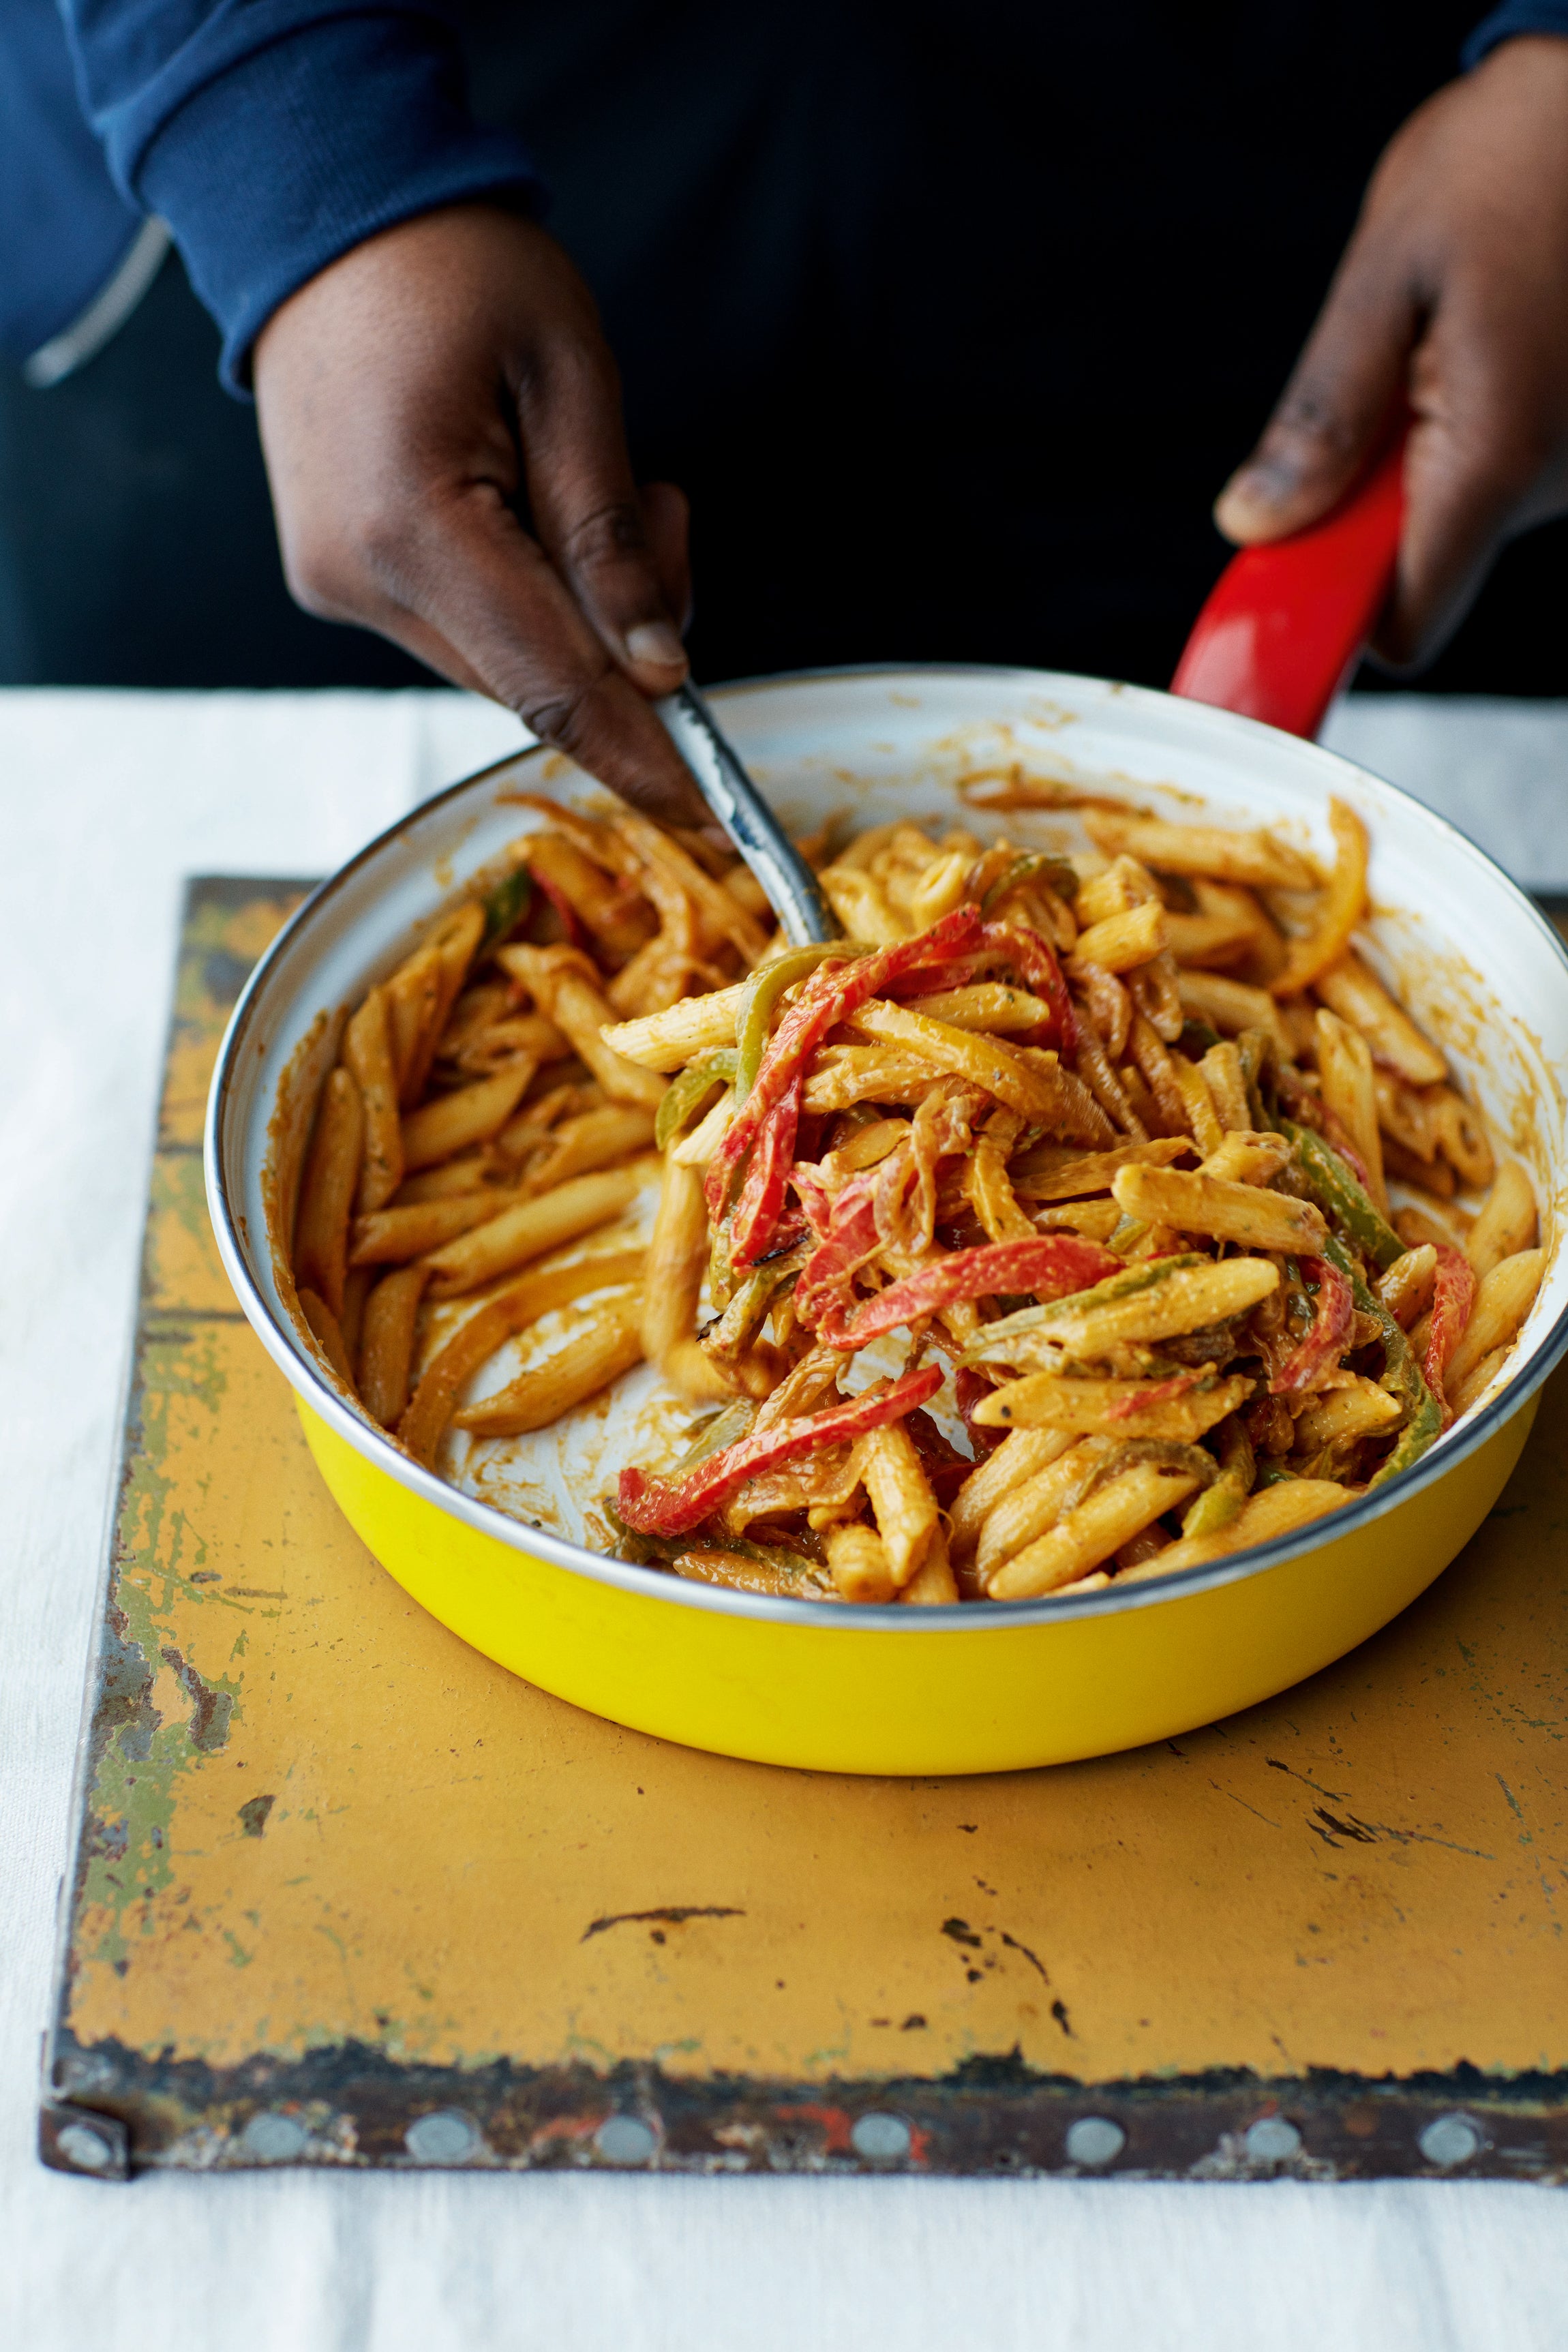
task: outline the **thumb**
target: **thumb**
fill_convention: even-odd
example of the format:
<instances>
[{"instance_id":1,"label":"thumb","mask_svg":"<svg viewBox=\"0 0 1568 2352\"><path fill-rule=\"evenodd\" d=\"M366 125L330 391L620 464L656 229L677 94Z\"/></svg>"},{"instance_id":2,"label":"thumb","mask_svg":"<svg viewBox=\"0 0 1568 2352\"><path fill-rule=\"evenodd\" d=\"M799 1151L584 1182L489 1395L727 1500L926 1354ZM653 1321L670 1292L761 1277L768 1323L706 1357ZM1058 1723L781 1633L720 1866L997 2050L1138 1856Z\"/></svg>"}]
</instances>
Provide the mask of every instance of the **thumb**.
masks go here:
<instances>
[{"instance_id":1,"label":"thumb","mask_svg":"<svg viewBox=\"0 0 1568 2352\"><path fill-rule=\"evenodd\" d=\"M599 338L561 339L540 358L521 393L519 407L530 507L545 552L617 666L646 695L669 694L688 671L678 614L672 612L649 540L647 513L634 481L622 424L618 380L609 352Z\"/></svg>"},{"instance_id":2,"label":"thumb","mask_svg":"<svg viewBox=\"0 0 1568 2352\"><path fill-rule=\"evenodd\" d=\"M1226 484L1214 508L1215 524L1224 535L1240 546L1280 538L1320 520L1343 497L1379 450L1405 387L1408 361L1420 325L1416 306L1407 288L1391 282L1373 265L1364 229L1352 240L1300 358L1257 446Z\"/></svg>"}]
</instances>

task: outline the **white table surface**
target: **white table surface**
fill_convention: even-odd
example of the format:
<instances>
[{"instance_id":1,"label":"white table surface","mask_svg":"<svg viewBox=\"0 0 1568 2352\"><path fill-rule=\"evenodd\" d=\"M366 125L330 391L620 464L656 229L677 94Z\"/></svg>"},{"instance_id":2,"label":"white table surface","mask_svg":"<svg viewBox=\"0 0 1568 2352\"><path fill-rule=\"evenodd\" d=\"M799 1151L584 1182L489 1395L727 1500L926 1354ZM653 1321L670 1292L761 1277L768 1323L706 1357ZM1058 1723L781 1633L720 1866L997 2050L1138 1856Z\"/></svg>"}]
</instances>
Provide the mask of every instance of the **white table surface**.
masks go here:
<instances>
[{"instance_id":1,"label":"white table surface","mask_svg":"<svg viewBox=\"0 0 1568 2352\"><path fill-rule=\"evenodd\" d=\"M991 2346L1067 2352L1559 2352L1568 2341L1568 2206L1562 2192L1483 2182L1342 2186L534 2177L153 2177L115 2188L47 2174L33 2158L40 2034L48 2009L57 1883L67 1863L71 1770L95 1603L184 873L325 873L419 795L516 746L516 722L454 694L140 696L37 691L0 692L0 2343L27 2352L222 2346L225 2352L691 2351ZM1568 886L1568 708L1399 698L1363 699L1336 712L1328 740L1443 808L1530 884Z\"/></svg>"}]
</instances>

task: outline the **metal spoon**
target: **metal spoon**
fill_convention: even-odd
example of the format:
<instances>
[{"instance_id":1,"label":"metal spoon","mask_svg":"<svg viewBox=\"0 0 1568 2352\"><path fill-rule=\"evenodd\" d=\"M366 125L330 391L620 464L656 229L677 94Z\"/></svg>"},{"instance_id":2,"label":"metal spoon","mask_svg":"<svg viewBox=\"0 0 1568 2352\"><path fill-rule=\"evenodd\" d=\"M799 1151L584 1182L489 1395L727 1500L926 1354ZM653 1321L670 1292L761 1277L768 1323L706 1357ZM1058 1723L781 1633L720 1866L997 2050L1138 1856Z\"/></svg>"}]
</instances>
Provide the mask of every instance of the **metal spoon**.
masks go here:
<instances>
[{"instance_id":1,"label":"metal spoon","mask_svg":"<svg viewBox=\"0 0 1568 2352\"><path fill-rule=\"evenodd\" d=\"M839 928L809 866L795 850L700 694L689 683L654 707L690 771L708 806L762 886L791 945L817 944L838 937Z\"/></svg>"}]
</instances>

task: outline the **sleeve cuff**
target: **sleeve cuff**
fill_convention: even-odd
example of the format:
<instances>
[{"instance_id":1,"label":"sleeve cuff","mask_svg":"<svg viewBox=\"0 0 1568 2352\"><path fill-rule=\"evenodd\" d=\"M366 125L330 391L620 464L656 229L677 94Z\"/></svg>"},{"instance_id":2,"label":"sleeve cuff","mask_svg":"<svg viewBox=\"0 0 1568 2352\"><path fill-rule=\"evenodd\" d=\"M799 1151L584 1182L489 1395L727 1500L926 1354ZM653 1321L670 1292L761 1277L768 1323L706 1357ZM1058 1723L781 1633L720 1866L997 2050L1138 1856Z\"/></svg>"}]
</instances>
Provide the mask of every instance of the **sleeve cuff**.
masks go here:
<instances>
[{"instance_id":1,"label":"sleeve cuff","mask_svg":"<svg viewBox=\"0 0 1568 2352\"><path fill-rule=\"evenodd\" d=\"M1471 35L1462 52L1462 65L1467 71L1474 68L1502 42L1520 36L1542 35L1568 37L1568 0L1508 0L1486 17Z\"/></svg>"},{"instance_id":2,"label":"sleeve cuff","mask_svg":"<svg viewBox=\"0 0 1568 2352\"><path fill-rule=\"evenodd\" d=\"M196 291L223 330L221 377L231 392L247 394L250 348L268 317L299 287L353 247L399 222L449 204L489 196L541 212L545 192L525 148L505 133L479 129L467 110L457 48L411 37L409 19L389 16L354 16L320 22L278 39L198 89L163 125L142 152L136 176L138 200L171 224Z\"/></svg>"}]
</instances>

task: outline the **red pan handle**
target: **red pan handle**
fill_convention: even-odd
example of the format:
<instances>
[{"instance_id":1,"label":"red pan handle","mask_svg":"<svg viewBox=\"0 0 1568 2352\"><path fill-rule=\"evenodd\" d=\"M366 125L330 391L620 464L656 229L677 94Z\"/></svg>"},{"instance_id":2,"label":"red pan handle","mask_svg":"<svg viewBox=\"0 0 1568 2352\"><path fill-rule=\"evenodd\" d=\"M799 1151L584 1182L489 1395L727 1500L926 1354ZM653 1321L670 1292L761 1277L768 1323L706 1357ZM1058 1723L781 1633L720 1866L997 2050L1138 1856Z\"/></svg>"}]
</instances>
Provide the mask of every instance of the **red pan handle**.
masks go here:
<instances>
[{"instance_id":1,"label":"red pan handle","mask_svg":"<svg viewBox=\"0 0 1568 2352\"><path fill-rule=\"evenodd\" d=\"M1312 738L1385 600L1394 575L1404 511L1402 438L1352 495L1321 521L1287 539L1243 550L1230 561L1202 609L1172 681L1173 693L1249 716L1300 736Z\"/></svg>"}]
</instances>

